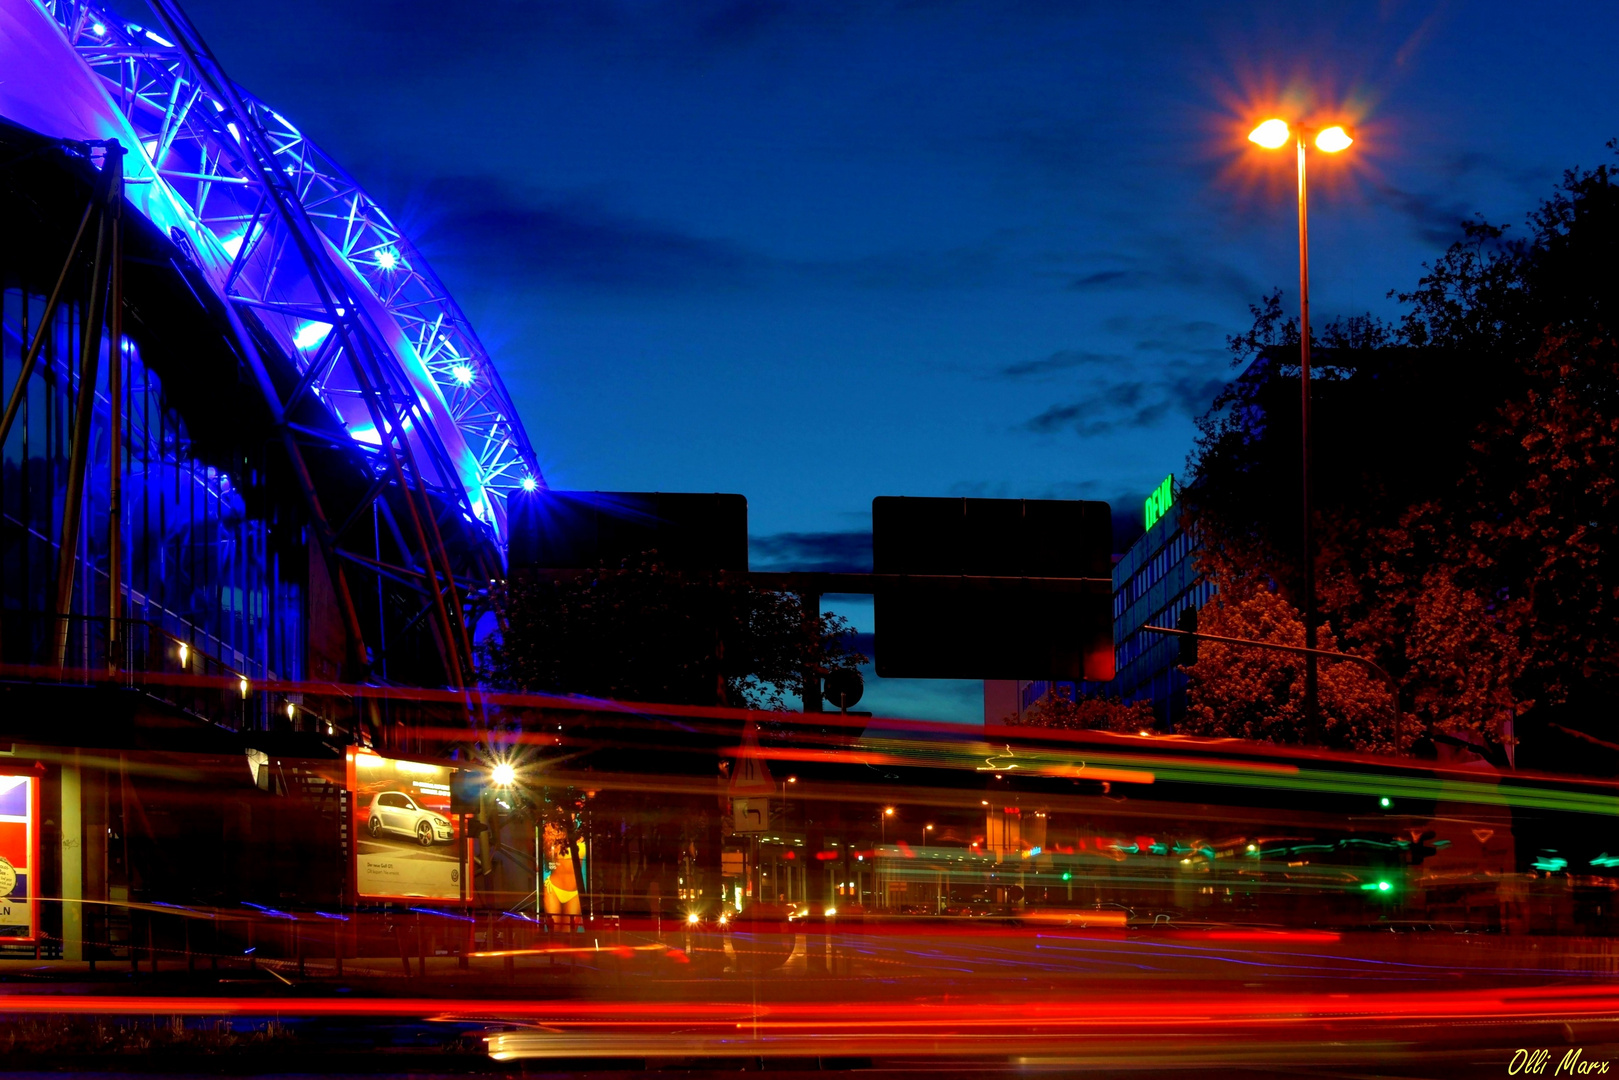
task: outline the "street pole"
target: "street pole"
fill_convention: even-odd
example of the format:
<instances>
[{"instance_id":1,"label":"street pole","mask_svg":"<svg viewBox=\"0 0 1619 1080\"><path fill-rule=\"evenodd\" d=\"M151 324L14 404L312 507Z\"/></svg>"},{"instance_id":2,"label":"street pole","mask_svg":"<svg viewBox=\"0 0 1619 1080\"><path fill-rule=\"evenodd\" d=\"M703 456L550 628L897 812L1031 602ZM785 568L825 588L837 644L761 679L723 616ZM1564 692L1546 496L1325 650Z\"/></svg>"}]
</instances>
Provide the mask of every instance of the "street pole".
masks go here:
<instances>
[{"instance_id":1,"label":"street pole","mask_svg":"<svg viewBox=\"0 0 1619 1080\"><path fill-rule=\"evenodd\" d=\"M1315 595L1310 497L1311 444L1310 439L1310 348L1309 275L1307 213L1306 147L1304 135L1301 131L1297 136L1298 213L1300 302L1301 478L1301 557L1303 580L1303 608L1306 648L1314 651L1317 646ZM1307 737L1313 742L1320 742L1320 727L1318 717L1318 659L1313 651L1306 654L1305 691L1305 724Z\"/></svg>"}]
</instances>

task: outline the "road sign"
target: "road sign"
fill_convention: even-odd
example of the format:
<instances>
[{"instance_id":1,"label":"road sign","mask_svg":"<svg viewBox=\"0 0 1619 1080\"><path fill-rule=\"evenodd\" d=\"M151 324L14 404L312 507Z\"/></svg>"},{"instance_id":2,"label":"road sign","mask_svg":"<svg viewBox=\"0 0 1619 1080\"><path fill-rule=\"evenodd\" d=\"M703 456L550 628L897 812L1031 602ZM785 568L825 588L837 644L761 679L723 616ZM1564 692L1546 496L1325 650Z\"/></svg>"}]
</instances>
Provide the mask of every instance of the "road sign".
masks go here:
<instances>
[{"instance_id":1,"label":"road sign","mask_svg":"<svg viewBox=\"0 0 1619 1080\"><path fill-rule=\"evenodd\" d=\"M1088 501L960 499L879 497L872 501L874 571L885 583L875 588L876 669L881 677L1103 680L1113 678L1111 559L1111 511L1106 503ZM889 581L888 575L927 575L927 581Z\"/></svg>"},{"instance_id":2,"label":"road sign","mask_svg":"<svg viewBox=\"0 0 1619 1080\"><path fill-rule=\"evenodd\" d=\"M735 798L732 803L733 811L733 829L737 832L765 832L769 827L770 818L769 797L764 797Z\"/></svg>"},{"instance_id":3,"label":"road sign","mask_svg":"<svg viewBox=\"0 0 1619 1080\"><path fill-rule=\"evenodd\" d=\"M738 494L635 492L536 491L512 493L508 502L510 567L514 570L613 568L655 549L662 564L678 571L744 571L748 570L747 500Z\"/></svg>"}]
</instances>

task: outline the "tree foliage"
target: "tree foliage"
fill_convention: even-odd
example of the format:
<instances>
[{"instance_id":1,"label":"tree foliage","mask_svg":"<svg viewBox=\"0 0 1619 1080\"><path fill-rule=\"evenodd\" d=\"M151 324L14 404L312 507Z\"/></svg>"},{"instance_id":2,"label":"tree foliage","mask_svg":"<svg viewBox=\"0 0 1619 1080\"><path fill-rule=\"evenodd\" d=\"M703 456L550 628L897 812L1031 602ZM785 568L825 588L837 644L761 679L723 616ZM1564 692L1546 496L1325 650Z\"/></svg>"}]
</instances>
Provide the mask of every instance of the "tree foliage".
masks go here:
<instances>
[{"instance_id":1,"label":"tree foliage","mask_svg":"<svg viewBox=\"0 0 1619 1080\"><path fill-rule=\"evenodd\" d=\"M1179 728L1185 734L1231 736L1281 743L1301 743L1306 729L1303 713L1306 659L1297 654L1215 642L1202 642L1197 662L1188 668L1188 711ZM1359 751L1386 752L1396 748L1401 734L1395 726L1393 705L1381 682L1353 661L1318 661L1318 715L1326 744ZM1298 612L1267 583L1249 574L1231 580L1200 613L1199 632L1293 646L1305 645L1304 623ZM1340 648L1329 628L1322 628L1316 647L1334 652Z\"/></svg>"},{"instance_id":2,"label":"tree foliage","mask_svg":"<svg viewBox=\"0 0 1619 1080\"><path fill-rule=\"evenodd\" d=\"M664 567L651 551L639 561L558 580L515 581L497 587L494 599L501 632L483 648L487 676L496 684L530 691L666 703L784 709L787 697L801 695L805 667L820 672L857 668L867 659L849 646L854 632L843 618L828 613L808 620L797 595L760 589L738 575L685 573Z\"/></svg>"},{"instance_id":3,"label":"tree foliage","mask_svg":"<svg viewBox=\"0 0 1619 1080\"><path fill-rule=\"evenodd\" d=\"M1039 699L1034 706L1020 714L1014 714L1003 719L1004 724L1067 730L1100 730L1129 733L1152 729L1156 721L1150 702L1143 701L1127 703L1113 697L1085 695L1076 697L1069 686L1060 685Z\"/></svg>"}]
</instances>

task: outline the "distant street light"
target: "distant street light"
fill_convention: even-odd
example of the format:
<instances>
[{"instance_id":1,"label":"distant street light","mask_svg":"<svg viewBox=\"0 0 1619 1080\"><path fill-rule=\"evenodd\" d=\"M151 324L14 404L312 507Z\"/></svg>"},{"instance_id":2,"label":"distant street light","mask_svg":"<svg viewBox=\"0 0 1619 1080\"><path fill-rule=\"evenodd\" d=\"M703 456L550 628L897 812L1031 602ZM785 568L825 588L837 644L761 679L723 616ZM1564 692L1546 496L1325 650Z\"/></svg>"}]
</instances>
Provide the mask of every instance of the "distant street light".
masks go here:
<instances>
[{"instance_id":1,"label":"distant street light","mask_svg":"<svg viewBox=\"0 0 1619 1080\"><path fill-rule=\"evenodd\" d=\"M508 788L515 784L515 768L510 762L502 762L495 765L491 771L491 780L497 787Z\"/></svg>"},{"instance_id":2,"label":"distant street light","mask_svg":"<svg viewBox=\"0 0 1619 1080\"><path fill-rule=\"evenodd\" d=\"M1294 131L1286 121L1272 117L1261 123L1247 136L1250 141L1266 149L1281 149L1292 137L1296 144L1297 155L1300 298L1302 553L1304 616L1307 649L1315 650L1317 643L1312 535L1310 515L1310 334L1306 164L1307 133L1302 129ZM1306 728L1312 736L1317 733L1318 664L1316 656L1306 655ZM1354 141L1342 126L1334 125L1317 131L1314 140L1317 149L1329 153L1337 153L1349 147Z\"/></svg>"}]
</instances>

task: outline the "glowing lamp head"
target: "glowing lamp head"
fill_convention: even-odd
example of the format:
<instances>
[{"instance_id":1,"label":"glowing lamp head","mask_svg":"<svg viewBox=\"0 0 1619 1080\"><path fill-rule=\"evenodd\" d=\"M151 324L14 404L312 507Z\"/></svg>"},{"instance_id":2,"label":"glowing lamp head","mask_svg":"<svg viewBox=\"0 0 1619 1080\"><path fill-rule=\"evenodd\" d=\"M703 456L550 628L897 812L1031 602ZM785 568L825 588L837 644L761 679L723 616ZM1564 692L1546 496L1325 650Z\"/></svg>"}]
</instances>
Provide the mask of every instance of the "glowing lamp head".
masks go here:
<instances>
[{"instance_id":1,"label":"glowing lamp head","mask_svg":"<svg viewBox=\"0 0 1619 1080\"><path fill-rule=\"evenodd\" d=\"M1286 144L1290 136L1289 126L1284 120L1272 118L1265 121L1248 134L1249 141L1268 149L1277 149Z\"/></svg>"},{"instance_id":2,"label":"glowing lamp head","mask_svg":"<svg viewBox=\"0 0 1619 1080\"><path fill-rule=\"evenodd\" d=\"M798 778L795 775L791 775L786 778L786 782L790 784L796 783Z\"/></svg>"},{"instance_id":3,"label":"glowing lamp head","mask_svg":"<svg viewBox=\"0 0 1619 1080\"><path fill-rule=\"evenodd\" d=\"M92 32L99 37L106 35L106 28L104 24L100 22L97 22L92 25Z\"/></svg>"},{"instance_id":4,"label":"glowing lamp head","mask_svg":"<svg viewBox=\"0 0 1619 1080\"><path fill-rule=\"evenodd\" d=\"M290 722L296 718L296 706L292 701L288 701L285 706L286 714Z\"/></svg>"},{"instance_id":5,"label":"glowing lamp head","mask_svg":"<svg viewBox=\"0 0 1619 1080\"><path fill-rule=\"evenodd\" d=\"M183 669L188 666L189 652L189 645L183 642L179 644L178 652L180 665Z\"/></svg>"},{"instance_id":6,"label":"glowing lamp head","mask_svg":"<svg viewBox=\"0 0 1619 1080\"><path fill-rule=\"evenodd\" d=\"M1392 803L1391 799L1387 796L1380 798L1380 806L1383 808L1387 808L1391 807Z\"/></svg>"},{"instance_id":7,"label":"glowing lamp head","mask_svg":"<svg viewBox=\"0 0 1619 1080\"><path fill-rule=\"evenodd\" d=\"M1393 885L1388 881L1384 880L1378 882L1378 891L1383 892L1387 892L1391 890Z\"/></svg>"},{"instance_id":8,"label":"glowing lamp head","mask_svg":"<svg viewBox=\"0 0 1619 1080\"><path fill-rule=\"evenodd\" d=\"M884 809L885 816L892 816L895 812L894 807L888 807Z\"/></svg>"},{"instance_id":9,"label":"glowing lamp head","mask_svg":"<svg viewBox=\"0 0 1619 1080\"><path fill-rule=\"evenodd\" d=\"M458 364L451 368L452 376L457 384L463 387L470 386L474 379L474 372L470 365L464 364Z\"/></svg>"},{"instance_id":10,"label":"glowing lamp head","mask_svg":"<svg viewBox=\"0 0 1619 1080\"><path fill-rule=\"evenodd\" d=\"M521 482L521 486L523 491L531 493L537 490L537 480L533 477L525 477Z\"/></svg>"},{"instance_id":11,"label":"glowing lamp head","mask_svg":"<svg viewBox=\"0 0 1619 1080\"><path fill-rule=\"evenodd\" d=\"M239 688L241 695L244 699L248 696L250 688L248 678L242 677L239 680Z\"/></svg>"},{"instance_id":12,"label":"glowing lamp head","mask_svg":"<svg viewBox=\"0 0 1619 1080\"><path fill-rule=\"evenodd\" d=\"M383 249L377 253L376 260L376 265L381 269L385 271L390 271L396 268L398 261L397 255L390 249Z\"/></svg>"},{"instance_id":13,"label":"glowing lamp head","mask_svg":"<svg viewBox=\"0 0 1619 1080\"><path fill-rule=\"evenodd\" d=\"M508 762L502 762L495 765L491 771L491 780L497 787L511 787L515 782L515 768Z\"/></svg>"},{"instance_id":14,"label":"glowing lamp head","mask_svg":"<svg viewBox=\"0 0 1619 1080\"><path fill-rule=\"evenodd\" d=\"M835 916L837 912L835 907L829 907L824 910L824 915L827 917L831 917Z\"/></svg>"},{"instance_id":15,"label":"glowing lamp head","mask_svg":"<svg viewBox=\"0 0 1619 1080\"><path fill-rule=\"evenodd\" d=\"M687 921L688 925L697 925L700 921L700 915L696 912L690 912L687 917Z\"/></svg>"},{"instance_id":16,"label":"glowing lamp head","mask_svg":"<svg viewBox=\"0 0 1619 1080\"><path fill-rule=\"evenodd\" d=\"M1320 131L1315 140L1315 145L1319 150L1330 153L1334 153L1344 150L1352 144L1353 140L1341 126L1331 126Z\"/></svg>"}]
</instances>

